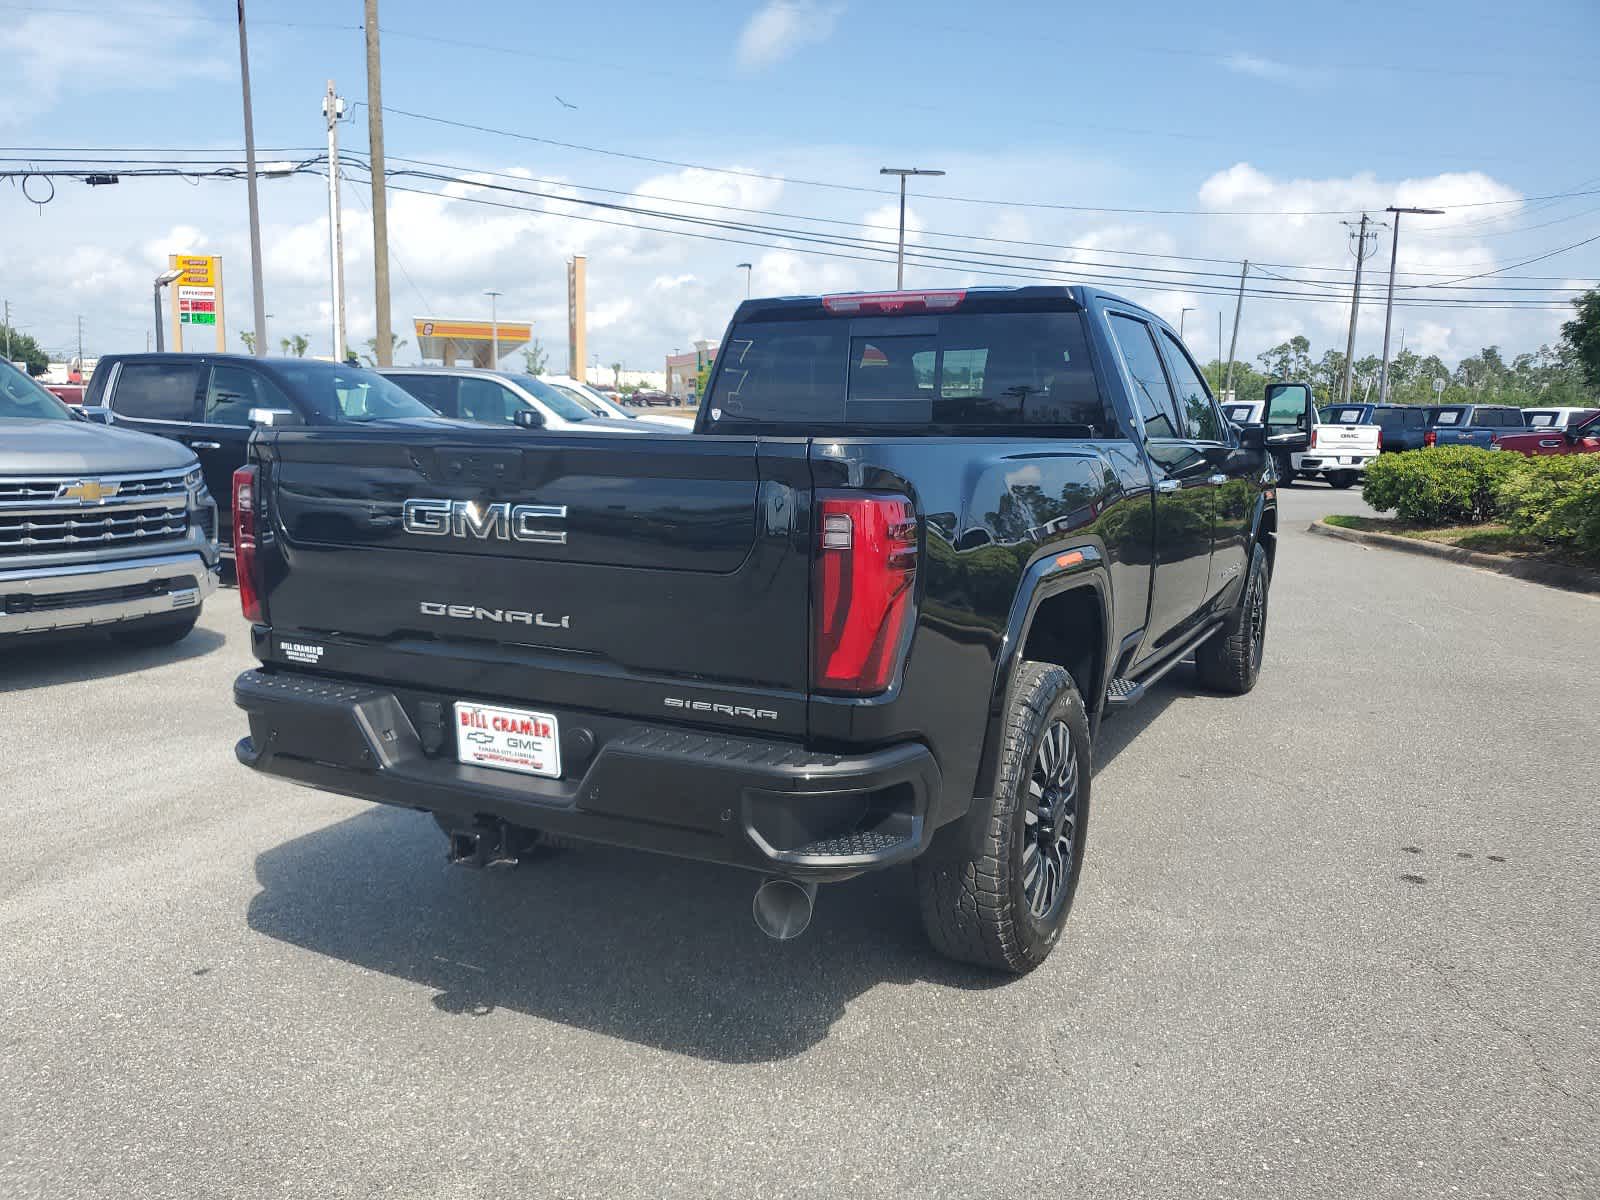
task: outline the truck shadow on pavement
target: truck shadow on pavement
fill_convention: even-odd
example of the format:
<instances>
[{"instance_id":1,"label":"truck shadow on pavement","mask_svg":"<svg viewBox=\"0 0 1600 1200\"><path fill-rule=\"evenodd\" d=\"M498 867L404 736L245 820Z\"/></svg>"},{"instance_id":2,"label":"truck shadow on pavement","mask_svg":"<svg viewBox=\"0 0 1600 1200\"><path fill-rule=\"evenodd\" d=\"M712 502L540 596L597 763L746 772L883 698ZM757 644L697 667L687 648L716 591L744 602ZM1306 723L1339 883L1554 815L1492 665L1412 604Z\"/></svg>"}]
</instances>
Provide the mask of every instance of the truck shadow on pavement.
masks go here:
<instances>
[{"instance_id":1,"label":"truck shadow on pavement","mask_svg":"<svg viewBox=\"0 0 1600 1200\"><path fill-rule=\"evenodd\" d=\"M432 1006L463 1021L503 1008L673 1052L720 1062L745 1063L790 1059L825 1038L851 999L882 983L932 982L955 988L983 989L1003 984L1005 977L939 959L924 941L909 868L877 873L820 889L813 925L799 940L771 943L756 930L749 911L757 874L599 846L547 853L516 867L475 871L445 865L445 839L425 813L376 808L266 851L255 860L261 889L248 908L249 928L280 941L432 989Z\"/></svg>"},{"instance_id":2,"label":"truck shadow on pavement","mask_svg":"<svg viewBox=\"0 0 1600 1200\"><path fill-rule=\"evenodd\" d=\"M43 687L106 679L204 656L226 645L224 635L199 626L177 644L155 648L136 648L117 644L107 635L97 633L30 636L9 646L0 643L0 694Z\"/></svg>"},{"instance_id":3,"label":"truck shadow on pavement","mask_svg":"<svg viewBox=\"0 0 1600 1200\"><path fill-rule=\"evenodd\" d=\"M426 814L376 807L268 850L255 860L260 890L248 908L249 928L282 942L428 988L434 1009L462 1020L503 1009L702 1059L732 1063L776 1061L796 1056L827 1037L851 1000L880 984L930 983L969 991L1004 986L1009 977L945 961L930 948L923 935L909 868L872 874L820 889L812 926L799 940L769 942L754 928L749 907L758 876L753 873L598 846L544 853L516 867L474 871L445 865L445 839ZM1189 667L1178 667L1140 706L1105 723L1098 743L1102 767L1177 698L1200 695Z\"/></svg>"}]
</instances>

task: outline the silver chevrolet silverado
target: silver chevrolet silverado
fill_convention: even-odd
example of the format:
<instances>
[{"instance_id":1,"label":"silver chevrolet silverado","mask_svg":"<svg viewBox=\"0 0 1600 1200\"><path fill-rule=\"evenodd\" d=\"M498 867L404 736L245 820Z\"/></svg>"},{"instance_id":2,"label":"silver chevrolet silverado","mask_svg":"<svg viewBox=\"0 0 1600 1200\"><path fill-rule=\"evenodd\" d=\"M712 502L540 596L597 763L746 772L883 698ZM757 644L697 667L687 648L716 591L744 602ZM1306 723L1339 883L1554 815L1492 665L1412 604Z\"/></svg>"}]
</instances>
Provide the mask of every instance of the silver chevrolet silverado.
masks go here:
<instances>
[{"instance_id":1,"label":"silver chevrolet silverado","mask_svg":"<svg viewBox=\"0 0 1600 1200\"><path fill-rule=\"evenodd\" d=\"M88 422L10 364L0 360L0 645L18 636L54 631L104 629L121 642L149 646L174 642L188 634L218 582L217 509L205 486L194 452L176 442Z\"/></svg>"}]
</instances>

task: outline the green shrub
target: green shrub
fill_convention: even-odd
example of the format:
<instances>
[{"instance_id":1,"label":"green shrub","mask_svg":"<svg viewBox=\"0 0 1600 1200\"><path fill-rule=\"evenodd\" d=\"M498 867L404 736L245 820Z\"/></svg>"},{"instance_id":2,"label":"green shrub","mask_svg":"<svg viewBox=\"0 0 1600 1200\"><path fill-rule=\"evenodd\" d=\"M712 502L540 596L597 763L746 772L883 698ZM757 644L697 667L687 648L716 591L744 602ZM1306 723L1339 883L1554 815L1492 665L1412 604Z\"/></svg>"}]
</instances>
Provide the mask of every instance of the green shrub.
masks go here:
<instances>
[{"instance_id":1,"label":"green shrub","mask_svg":"<svg viewBox=\"0 0 1600 1200\"><path fill-rule=\"evenodd\" d=\"M1498 511L1497 491L1501 482L1516 470L1521 456L1469 446L1447 446L1383 455L1368 466L1363 487L1364 500L1378 511L1394 511L1401 520L1429 525L1470 524L1490 520Z\"/></svg>"},{"instance_id":2,"label":"green shrub","mask_svg":"<svg viewBox=\"0 0 1600 1200\"><path fill-rule=\"evenodd\" d=\"M1522 458L1499 488L1500 512L1508 527L1517 532L1600 560L1600 455L1568 455Z\"/></svg>"}]
</instances>

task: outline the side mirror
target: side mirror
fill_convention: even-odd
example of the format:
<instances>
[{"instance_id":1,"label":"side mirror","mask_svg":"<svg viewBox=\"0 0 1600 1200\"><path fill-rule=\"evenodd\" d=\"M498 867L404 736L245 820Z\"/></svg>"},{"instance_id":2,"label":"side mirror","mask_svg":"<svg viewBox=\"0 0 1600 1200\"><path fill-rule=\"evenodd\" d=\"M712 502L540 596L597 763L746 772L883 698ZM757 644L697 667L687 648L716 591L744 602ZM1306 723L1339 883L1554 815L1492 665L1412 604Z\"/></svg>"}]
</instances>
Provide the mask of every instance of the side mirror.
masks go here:
<instances>
[{"instance_id":1,"label":"side mirror","mask_svg":"<svg viewBox=\"0 0 1600 1200\"><path fill-rule=\"evenodd\" d=\"M285 409L252 408L248 413L249 424L258 427L278 427L301 426L306 423L299 413Z\"/></svg>"},{"instance_id":2,"label":"side mirror","mask_svg":"<svg viewBox=\"0 0 1600 1200\"><path fill-rule=\"evenodd\" d=\"M1261 424L1250 424L1239 427L1239 438L1240 448L1255 451L1264 450L1266 445L1266 427Z\"/></svg>"},{"instance_id":3,"label":"side mirror","mask_svg":"<svg viewBox=\"0 0 1600 1200\"><path fill-rule=\"evenodd\" d=\"M516 427L524 429L542 429L545 425L544 417L539 411L530 407L525 407L517 409L513 415L513 421Z\"/></svg>"}]
</instances>

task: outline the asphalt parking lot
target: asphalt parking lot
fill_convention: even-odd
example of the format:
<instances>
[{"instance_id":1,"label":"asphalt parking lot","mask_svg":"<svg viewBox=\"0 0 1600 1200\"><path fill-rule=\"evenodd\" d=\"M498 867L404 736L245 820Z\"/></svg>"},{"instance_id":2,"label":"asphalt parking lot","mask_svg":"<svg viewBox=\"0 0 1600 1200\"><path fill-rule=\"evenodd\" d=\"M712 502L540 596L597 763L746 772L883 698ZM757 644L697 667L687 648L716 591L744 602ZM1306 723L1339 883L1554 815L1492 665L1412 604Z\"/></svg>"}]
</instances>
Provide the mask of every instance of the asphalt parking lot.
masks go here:
<instances>
[{"instance_id":1,"label":"asphalt parking lot","mask_svg":"<svg viewBox=\"0 0 1600 1200\"><path fill-rule=\"evenodd\" d=\"M935 959L924 944L905 872L824 888L811 932L794 944L766 943L748 917L752 876L606 849L570 852L507 872L449 869L430 820L256 778L235 764L230 680L251 661L232 592L218 594L192 638L165 652L127 652L96 642L10 651L0 663L0 1195L8 1197L817 1195L1592 1196L1600 1191L1600 848L1595 761L1600 694L1600 600L1302 532L1315 514L1362 510L1358 494L1287 488L1265 670L1259 689L1242 700L1199 693L1181 668L1140 708L1103 728L1088 865L1067 938L1043 969L1006 982Z\"/></svg>"}]
</instances>

